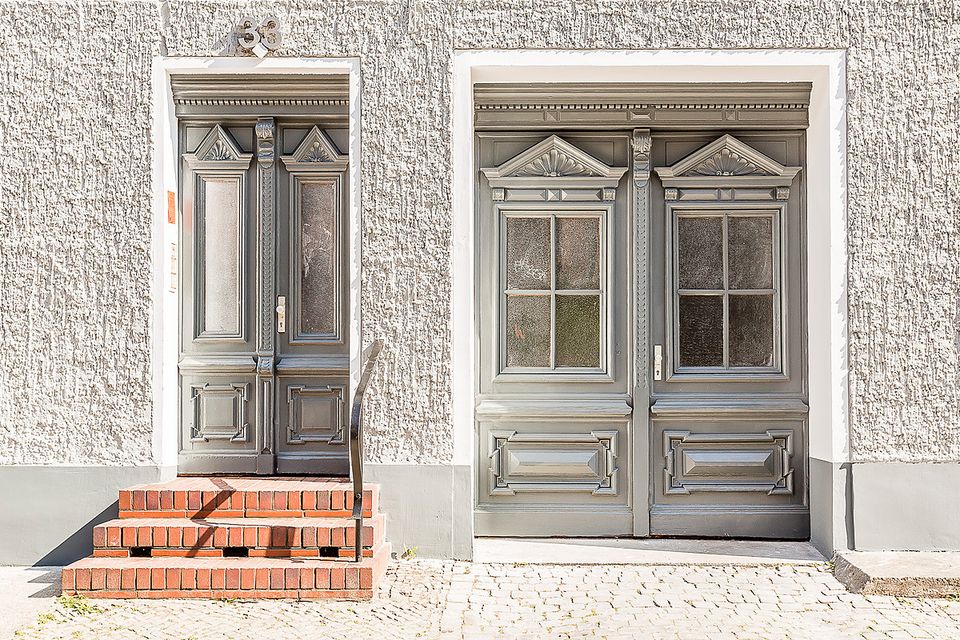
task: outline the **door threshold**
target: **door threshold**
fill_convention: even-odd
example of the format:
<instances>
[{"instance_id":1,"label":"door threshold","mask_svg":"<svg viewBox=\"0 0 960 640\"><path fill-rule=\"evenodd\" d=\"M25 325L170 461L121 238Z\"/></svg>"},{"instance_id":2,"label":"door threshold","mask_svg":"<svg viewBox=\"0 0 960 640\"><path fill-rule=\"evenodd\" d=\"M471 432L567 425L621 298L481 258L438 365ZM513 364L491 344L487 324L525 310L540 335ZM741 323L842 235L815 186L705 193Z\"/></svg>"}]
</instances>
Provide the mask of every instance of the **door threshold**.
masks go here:
<instances>
[{"instance_id":1,"label":"door threshold","mask_svg":"<svg viewBox=\"0 0 960 640\"><path fill-rule=\"evenodd\" d=\"M474 562L485 563L605 565L616 564L659 565L744 565L813 564L825 562L826 558L810 543L805 541L777 541L708 539L619 538L474 538Z\"/></svg>"}]
</instances>

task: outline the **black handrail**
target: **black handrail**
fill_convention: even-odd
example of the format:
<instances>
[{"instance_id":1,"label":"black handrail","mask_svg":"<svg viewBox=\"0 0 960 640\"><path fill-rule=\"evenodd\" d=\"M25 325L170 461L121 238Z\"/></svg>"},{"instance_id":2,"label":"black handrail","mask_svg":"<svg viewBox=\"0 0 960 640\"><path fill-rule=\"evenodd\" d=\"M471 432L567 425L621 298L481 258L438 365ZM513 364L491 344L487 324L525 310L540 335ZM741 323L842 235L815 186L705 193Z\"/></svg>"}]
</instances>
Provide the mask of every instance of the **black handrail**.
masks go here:
<instances>
[{"instance_id":1,"label":"black handrail","mask_svg":"<svg viewBox=\"0 0 960 640\"><path fill-rule=\"evenodd\" d=\"M363 368L359 381L354 394L351 415L349 435L349 450L354 494L352 516L355 526L355 562L361 562L363 557L362 542L363 510L363 462L362 425L362 406L363 398L375 365L384 345L383 339L377 339L366 348L362 354Z\"/></svg>"}]
</instances>

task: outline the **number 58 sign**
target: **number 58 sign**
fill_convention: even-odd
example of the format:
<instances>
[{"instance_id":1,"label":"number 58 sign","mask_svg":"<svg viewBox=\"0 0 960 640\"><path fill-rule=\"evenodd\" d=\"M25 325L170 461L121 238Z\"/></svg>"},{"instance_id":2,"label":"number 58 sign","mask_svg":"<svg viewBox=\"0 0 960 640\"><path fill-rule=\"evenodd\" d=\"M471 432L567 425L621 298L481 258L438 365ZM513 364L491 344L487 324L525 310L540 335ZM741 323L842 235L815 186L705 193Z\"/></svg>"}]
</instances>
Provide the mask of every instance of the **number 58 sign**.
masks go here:
<instances>
[{"instance_id":1,"label":"number 58 sign","mask_svg":"<svg viewBox=\"0 0 960 640\"><path fill-rule=\"evenodd\" d=\"M262 58L268 53L277 49L281 43L281 35L279 31L279 24L277 18L272 16L266 18L258 24L252 17L246 16L241 19L237 26L237 43L242 50L253 53Z\"/></svg>"}]
</instances>

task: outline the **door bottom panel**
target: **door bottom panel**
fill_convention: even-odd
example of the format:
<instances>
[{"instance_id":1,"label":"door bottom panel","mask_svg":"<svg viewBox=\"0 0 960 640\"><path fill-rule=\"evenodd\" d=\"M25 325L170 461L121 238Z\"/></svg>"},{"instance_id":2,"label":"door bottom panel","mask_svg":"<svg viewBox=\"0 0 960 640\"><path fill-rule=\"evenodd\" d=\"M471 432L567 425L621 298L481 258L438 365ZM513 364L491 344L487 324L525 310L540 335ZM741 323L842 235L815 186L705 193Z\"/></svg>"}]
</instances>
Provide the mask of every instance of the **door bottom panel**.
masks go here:
<instances>
[{"instance_id":1,"label":"door bottom panel","mask_svg":"<svg viewBox=\"0 0 960 640\"><path fill-rule=\"evenodd\" d=\"M755 507L740 505L719 506L713 505L655 505L650 512L651 535L695 537L766 538L806 540L810 537L809 511L807 507L789 505L782 507Z\"/></svg>"},{"instance_id":2,"label":"door bottom panel","mask_svg":"<svg viewBox=\"0 0 960 640\"><path fill-rule=\"evenodd\" d=\"M474 536L495 536L546 537L558 535L571 536L628 536L633 534L633 513L629 509L605 510L601 509L583 510L540 510L525 508L521 510L475 510L474 515Z\"/></svg>"}]
</instances>

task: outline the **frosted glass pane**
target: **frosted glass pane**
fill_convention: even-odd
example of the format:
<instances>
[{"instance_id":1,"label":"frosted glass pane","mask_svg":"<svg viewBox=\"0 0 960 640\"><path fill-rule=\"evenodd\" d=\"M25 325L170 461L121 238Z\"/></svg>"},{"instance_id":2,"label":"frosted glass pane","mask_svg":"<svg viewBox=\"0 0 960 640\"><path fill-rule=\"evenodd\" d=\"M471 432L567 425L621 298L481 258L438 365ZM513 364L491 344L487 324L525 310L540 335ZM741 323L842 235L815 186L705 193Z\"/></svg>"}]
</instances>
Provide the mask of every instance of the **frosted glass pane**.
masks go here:
<instances>
[{"instance_id":1,"label":"frosted glass pane","mask_svg":"<svg viewBox=\"0 0 960 640\"><path fill-rule=\"evenodd\" d=\"M337 283L338 247L337 226L337 192L334 182L301 182L300 193L299 267L300 271L300 329L302 333L333 335L337 333L337 313L339 294Z\"/></svg>"},{"instance_id":2,"label":"frosted glass pane","mask_svg":"<svg viewBox=\"0 0 960 640\"><path fill-rule=\"evenodd\" d=\"M585 296L569 295L557 295L556 300L556 367L600 367L600 298L596 295Z\"/></svg>"},{"instance_id":3,"label":"frosted glass pane","mask_svg":"<svg viewBox=\"0 0 960 640\"><path fill-rule=\"evenodd\" d=\"M550 289L550 217L533 218L508 217L506 223L506 253L507 287L511 289Z\"/></svg>"},{"instance_id":4,"label":"frosted glass pane","mask_svg":"<svg viewBox=\"0 0 960 640\"><path fill-rule=\"evenodd\" d=\"M240 178L201 178L203 230L202 234L203 250L203 333L239 335L241 324L239 305L241 268L240 263Z\"/></svg>"},{"instance_id":5,"label":"frosted glass pane","mask_svg":"<svg viewBox=\"0 0 960 640\"><path fill-rule=\"evenodd\" d=\"M600 231L599 218L574 218L558 217L556 221L557 289L600 289Z\"/></svg>"},{"instance_id":6,"label":"frosted glass pane","mask_svg":"<svg viewBox=\"0 0 960 640\"><path fill-rule=\"evenodd\" d=\"M768 367L773 365L774 356L773 337L773 295L730 295L729 302L730 327L729 332L729 355L731 367L747 366L758 367Z\"/></svg>"},{"instance_id":7,"label":"frosted glass pane","mask_svg":"<svg viewBox=\"0 0 960 640\"><path fill-rule=\"evenodd\" d=\"M682 216L678 218L678 272L679 289L723 289L723 244L722 217Z\"/></svg>"},{"instance_id":8,"label":"frosted glass pane","mask_svg":"<svg viewBox=\"0 0 960 640\"><path fill-rule=\"evenodd\" d=\"M506 363L508 367L550 367L550 332L551 328L550 309L550 297L546 295L531 296L527 295L508 295L507 299L506 322Z\"/></svg>"},{"instance_id":9,"label":"frosted glass pane","mask_svg":"<svg viewBox=\"0 0 960 640\"><path fill-rule=\"evenodd\" d=\"M773 278L772 218L768 216L741 217L732 216L728 218L728 263L729 271L728 280L730 289L750 289L773 288Z\"/></svg>"},{"instance_id":10,"label":"frosted glass pane","mask_svg":"<svg viewBox=\"0 0 960 640\"><path fill-rule=\"evenodd\" d=\"M679 366L684 367L723 366L723 296L683 295L679 299Z\"/></svg>"}]
</instances>

